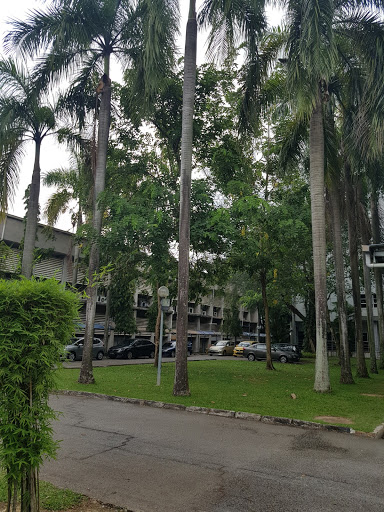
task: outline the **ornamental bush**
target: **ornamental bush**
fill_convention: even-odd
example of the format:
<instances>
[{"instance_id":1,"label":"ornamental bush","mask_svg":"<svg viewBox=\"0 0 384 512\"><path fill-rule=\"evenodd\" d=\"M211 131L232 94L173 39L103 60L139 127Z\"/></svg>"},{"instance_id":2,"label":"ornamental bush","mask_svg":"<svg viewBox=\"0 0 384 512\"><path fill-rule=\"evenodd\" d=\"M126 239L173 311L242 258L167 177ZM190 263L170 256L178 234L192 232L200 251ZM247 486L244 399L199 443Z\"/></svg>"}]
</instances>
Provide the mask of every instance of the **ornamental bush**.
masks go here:
<instances>
[{"instance_id":1,"label":"ornamental bush","mask_svg":"<svg viewBox=\"0 0 384 512\"><path fill-rule=\"evenodd\" d=\"M78 319L79 301L77 295L67 290L54 279L41 281L21 279L23 280L0 280L0 463L5 471L8 485L8 511L11 506L15 510L18 493L20 493L21 512L34 512L39 510L38 477L38 469L45 457L55 456L57 446L53 439L51 423L57 414L48 406L49 393L55 387L54 372L60 361L60 357L74 330L74 320Z\"/></svg>"}]
</instances>

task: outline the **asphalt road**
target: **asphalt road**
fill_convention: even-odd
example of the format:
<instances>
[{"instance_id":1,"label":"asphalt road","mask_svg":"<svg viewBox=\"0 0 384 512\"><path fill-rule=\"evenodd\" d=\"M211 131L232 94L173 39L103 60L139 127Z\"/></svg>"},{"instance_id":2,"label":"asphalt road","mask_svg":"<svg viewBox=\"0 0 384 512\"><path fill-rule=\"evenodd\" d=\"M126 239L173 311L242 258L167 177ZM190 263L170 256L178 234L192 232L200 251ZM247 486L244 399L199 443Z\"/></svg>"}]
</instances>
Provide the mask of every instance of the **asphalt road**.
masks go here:
<instances>
[{"instance_id":1,"label":"asphalt road","mask_svg":"<svg viewBox=\"0 0 384 512\"><path fill-rule=\"evenodd\" d=\"M384 441L359 437L353 435L310 430L188 412L148 407L83 397L58 396L51 399L51 406L63 413L55 424L56 437L62 440L57 460L46 462L41 473L42 478L62 487L67 487L100 500L136 512L250 512L263 511L338 512L347 511L384 512Z\"/></svg>"}]
</instances>

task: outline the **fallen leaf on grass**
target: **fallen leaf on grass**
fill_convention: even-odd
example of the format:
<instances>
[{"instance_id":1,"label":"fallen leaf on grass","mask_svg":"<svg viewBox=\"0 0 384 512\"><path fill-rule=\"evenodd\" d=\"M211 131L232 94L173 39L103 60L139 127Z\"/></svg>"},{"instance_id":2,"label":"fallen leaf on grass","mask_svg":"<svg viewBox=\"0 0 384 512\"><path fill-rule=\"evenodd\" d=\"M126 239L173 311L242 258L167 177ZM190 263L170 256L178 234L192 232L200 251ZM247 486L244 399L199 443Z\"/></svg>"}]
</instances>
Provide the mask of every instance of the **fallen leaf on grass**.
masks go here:
<instances>
[{"instance_id":1,"label":"fallen leaf on grass","mask_svg":"<svg viewBox=\"0 0 384 512\"><path fill-rule=\"evenodd\" d=\"M294 393L290 393L292 394L290 395L292 399L296 399L297 397Z\"/></svg>"}]
</instances>

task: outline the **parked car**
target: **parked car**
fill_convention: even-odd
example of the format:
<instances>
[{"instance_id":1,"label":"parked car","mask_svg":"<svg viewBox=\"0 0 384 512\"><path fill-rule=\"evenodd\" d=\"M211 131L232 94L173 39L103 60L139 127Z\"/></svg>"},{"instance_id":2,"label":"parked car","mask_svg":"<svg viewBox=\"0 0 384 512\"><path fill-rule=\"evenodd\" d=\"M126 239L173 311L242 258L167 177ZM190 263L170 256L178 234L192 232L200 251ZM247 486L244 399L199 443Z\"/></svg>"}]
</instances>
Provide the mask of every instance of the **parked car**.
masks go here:
<instances>
[{"instance_id":1,"label":"parked car","mask_svg":"<svg viewBox=\"0 0 384 512\"><path fill-rule=\"evenodd\" d=\"M162 349L162 356L165 357L175 357L176 351L176 341L171 341L173 342L167 342L163 344ZM188 355L192 355L192 342L188 342L188 346L187 349Z\"/></svg>"},{"instance_id":2,"label":"parked car","mask_svg":"<svg viewBox=\"0 0 384 512\"><path fill-rule=\"evenodd\" d=\"M66 346L65 349L68 360L69 359L72 361L82 358L83 353L84 341L84 337L77 339L75 338L72 343ZM95 337L93 340L92 357L102 361L105 353L104 348L104 344L102 340Z\"/></svg>"},{"instance_id":3,"label":"parked car","mask_svg":"<svg viewBox=\"0 0 384 512\"><path fill-rule=\"evenodd\" d=\"M155 358L155 345L149 340L143 338L131 339L131 338L114 346L109 349L107 354L109 358L113 359L116 358L122 358L129 359L141 357Z\"/></svg>"},{"instance_id":4,"label":"parked car","mask_svg":"<svg viewBox=\"0 0 384 512\"><path fill-rule=\"evenodd\" d=\"M233 356L237 357L237 356L241 357L243 356L243 352L245 347L249 347L251 344L252 343L245 341L243 341L236 345L233 352Z\"/></svg>"},{"instance_id":5,"label":"parked car","mask_svg":"<svg viewBox=\"0 0 384 512\"><path fill-rule=\"evenodd\" d=\"M277 360L282 363L293 362L299 362L300 358L297 353L292 350L285 350L281 349L274 345L271 345L271 352L272 360ZM266 349L266 344L260 344L258 343L244 348L243 355L249 359L250 361L266 359L267 350Z\"/></svg>"},{"instance_id":6,"label":"parked car","mask_svg":"<svg viewBox=\"0 0 384 512\"><path fill-rule=\"evenodd\" d=\"M302 355L302 354L300 349L298 345L292 345L284 343L274 343L273 345L277 348L284 350L287 350L296 352L301 359Z\"/></svg>"},{"instance_id":7,"label":"parked car","mask_svg":"<svg viewBox=\"0 0 384 512\"><path fill-rule=\"evenodd\" d=\"M235 341L221 340L210 346L208 352L209 355L232 355L235 347Z\"/></svg>"}]
</instances>

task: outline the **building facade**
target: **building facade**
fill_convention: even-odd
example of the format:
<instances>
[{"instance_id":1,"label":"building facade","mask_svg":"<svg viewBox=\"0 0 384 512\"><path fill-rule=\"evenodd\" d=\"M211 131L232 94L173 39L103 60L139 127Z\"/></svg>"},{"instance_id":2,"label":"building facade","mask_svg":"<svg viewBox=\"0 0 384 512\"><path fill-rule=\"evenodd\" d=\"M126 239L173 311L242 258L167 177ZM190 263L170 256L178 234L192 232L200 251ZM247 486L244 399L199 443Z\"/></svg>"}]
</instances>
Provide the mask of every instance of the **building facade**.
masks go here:
<instances>
[{"instance_id":1,"label":"building facade","mask_svg":"<svg viewBox=\"0 0 384 512\"><path fill-rule=\"evenodd\" d=\"M74 235L65 231L39 224L37 233L36 248L41 252L41 256L36 263L33 270L33 276L44 278L54 278L65 284L76 286L80 290L85 287L86 268L80 265L76 283L72 283L72 276L74 261ZM225 307L224 298L218 295L217 290L212 289L208 296L203 297L197 302L188 302L188 335L195 353L205 353L212 343L225 337L224 320L224 313ZM8 277L17 272L21 255L21 245L24 233L24 222L22 218L8 214L0 224L0 239L9 249L0 266L0 270ZM152 290L146 286L141 286L136 289L134 296L134 313L137 329L135 336L154 339L154 333L148 330L148 311L154 299ZM239 311L239 320L243 332L241 339L258 340L259 315L257 311L250 311L241 307ZM105 318L107 298L103 295L98 295L95 323L95 335L103 338L105 330ZM165 340L176 340L177 303L173 305L165 315L164 319L165 335ZM115 331L113 319L109 322L107 345L111 346L123 336ZM83 306L80 312L80 321L76 331L78 335L83 334L85 325L85 299L82 299Z\"/></svg>"}]
</instances>

